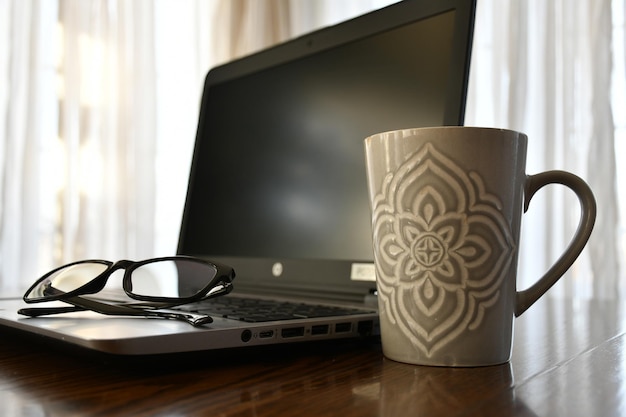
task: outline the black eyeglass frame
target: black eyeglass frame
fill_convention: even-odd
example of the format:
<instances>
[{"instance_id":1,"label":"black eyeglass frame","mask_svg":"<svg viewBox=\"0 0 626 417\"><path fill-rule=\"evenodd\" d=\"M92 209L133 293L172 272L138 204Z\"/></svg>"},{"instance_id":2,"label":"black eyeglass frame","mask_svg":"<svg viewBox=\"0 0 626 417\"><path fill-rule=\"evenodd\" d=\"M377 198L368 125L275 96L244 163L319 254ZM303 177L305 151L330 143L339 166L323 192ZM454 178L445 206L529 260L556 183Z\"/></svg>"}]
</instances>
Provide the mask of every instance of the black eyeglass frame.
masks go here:
<instances>
[{"instance_id":1,"label":"black eyeglass frame","mask_svg":"<svg viewBox=\"0 0 626 417\"><path fill-rule=\"evenodd\" d=\"M111 275L118 270L123 269L122 287L127 296L135 300L156 303L165 303L169 305L180 305L202 300L208 295L212 298L218 294L211 294L212 289L221 285L223 288L218 295L230 292L235 273L232 267L226 265L196 257L182 255L154 258L141 261L120 260L116 262L94 259L77 261L58 267L42 276L25 292L23 299L27 304L54 301L62 301L71 299L77 296L97 293L103 289ZM133 293L131 277L133 271L145 264L181 260L200 263L215 268L216 272L214 277L200 290L190 297L167 297L149 296ZM59 271L72 266L89 263L94 263L107 265L107 269L83 285L69 292L58 292L43 297L29 298L28 295L44 281Z\"/></svg>"}]
</instances>

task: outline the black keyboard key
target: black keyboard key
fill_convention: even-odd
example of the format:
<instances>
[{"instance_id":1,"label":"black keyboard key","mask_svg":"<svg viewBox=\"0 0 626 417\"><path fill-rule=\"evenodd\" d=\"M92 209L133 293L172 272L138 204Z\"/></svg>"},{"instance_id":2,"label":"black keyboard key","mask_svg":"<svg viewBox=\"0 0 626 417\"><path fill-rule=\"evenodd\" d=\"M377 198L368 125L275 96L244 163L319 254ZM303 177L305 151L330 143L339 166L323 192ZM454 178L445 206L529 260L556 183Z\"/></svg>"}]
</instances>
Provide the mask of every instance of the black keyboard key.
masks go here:
<instances>
[{"instance_id":1,"label":"black keyboard key","mask_svg":"<svg viewBox=\"0 0 626 417\"><path fill-rule=\"evenodd\" d=\"M233 319L251 323L284 320L289 320L318 317L328 317L364 313L357 309L297 303L235 297L231 296L208 300L178 307L186 311L195 312L212 316Z\"/></svg>"}]
</instances>

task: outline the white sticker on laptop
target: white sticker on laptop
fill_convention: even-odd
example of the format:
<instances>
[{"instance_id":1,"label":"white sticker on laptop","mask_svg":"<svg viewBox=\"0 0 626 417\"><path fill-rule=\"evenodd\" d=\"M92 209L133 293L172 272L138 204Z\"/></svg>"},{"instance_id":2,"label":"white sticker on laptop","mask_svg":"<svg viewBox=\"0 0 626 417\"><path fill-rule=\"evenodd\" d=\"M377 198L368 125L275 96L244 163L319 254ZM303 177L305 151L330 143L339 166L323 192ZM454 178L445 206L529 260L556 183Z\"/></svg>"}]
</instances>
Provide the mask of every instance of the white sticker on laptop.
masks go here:
<instances>
[{"instance_id":1,"label":"white sticker on laptop","mask_svg":"<svg viewBox=\"0 0 626 417\"><path fill-rule=\"evenodd\" d=\"M376 281L375 267L374 263L353 263L351 267L351 280L358 281Z\"/></svg>"}]
</instances>

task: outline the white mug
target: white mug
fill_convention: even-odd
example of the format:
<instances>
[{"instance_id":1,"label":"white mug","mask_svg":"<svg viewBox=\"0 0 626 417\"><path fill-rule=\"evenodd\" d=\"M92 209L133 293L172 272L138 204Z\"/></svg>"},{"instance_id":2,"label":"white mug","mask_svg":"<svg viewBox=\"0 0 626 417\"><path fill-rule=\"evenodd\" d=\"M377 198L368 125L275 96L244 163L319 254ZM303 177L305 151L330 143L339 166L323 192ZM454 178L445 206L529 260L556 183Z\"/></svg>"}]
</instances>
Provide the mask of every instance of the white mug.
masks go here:
<instances>
[{"instance_id":1,"label":"white mug","mask_svg":"<svg viewBox=\"0 0 626 417\"><path fill-rule=\"evenodd\" d=\"M563 171L549 171L534 175L525 174L527 136L511 130L464 127L435 127L394 131L374 135L365 140L368 182L372 215L372 226L383 352L388 358L407 363L442 366L480 366L504 363L510 359L511 353L513 319L521 314L550 288L574 262L587 242L595 223L596 209L594 196L587 184L577 176ZM521 217L535 192L544 186L553 183L565 185L575 192L581 204L580 224L569 246L553 266L528 289L517 292L516 275Z\"/></svg>"}]
</instances>

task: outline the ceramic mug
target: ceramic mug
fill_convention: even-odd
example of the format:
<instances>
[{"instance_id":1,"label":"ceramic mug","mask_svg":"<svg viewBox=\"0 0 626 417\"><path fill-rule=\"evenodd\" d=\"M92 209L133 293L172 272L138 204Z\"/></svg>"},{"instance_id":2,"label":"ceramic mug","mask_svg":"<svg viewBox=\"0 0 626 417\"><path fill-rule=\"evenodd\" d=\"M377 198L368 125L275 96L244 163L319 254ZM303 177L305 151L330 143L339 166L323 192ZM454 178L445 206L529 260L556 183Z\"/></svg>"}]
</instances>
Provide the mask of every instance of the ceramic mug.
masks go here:
<instances>
[{"instance_id":1,"label":"ceramic mug","mask_svg":"<svg viewBox=\"0 0 626 417\"><path fill-rule=\"evenodd\" d=\"M394 131L378 134L365 139L366 162L372 217L372 228L383 351L386 357L405 363L441 366L482 366L504 363L510 360L514 318L520 315L550 288L574 262L587 242L595 223L596 205L592 190L578 177L565 171L549 171L534 175L525 174L527 138L523 133L508 130L466 127L436 127ZM581 216L579 226L567 249L551 268L528 289L517 292L516 275L521 217L535 192L547 184L562 184L574 191L581 204Z\"/></svg>"}]
</instances>

